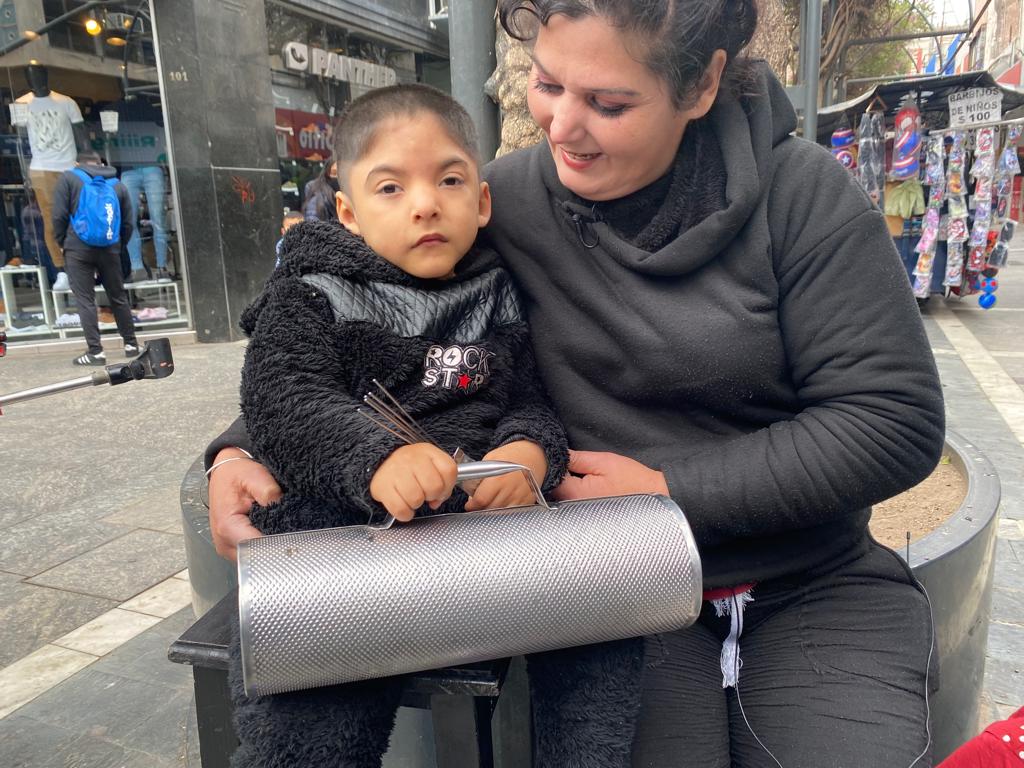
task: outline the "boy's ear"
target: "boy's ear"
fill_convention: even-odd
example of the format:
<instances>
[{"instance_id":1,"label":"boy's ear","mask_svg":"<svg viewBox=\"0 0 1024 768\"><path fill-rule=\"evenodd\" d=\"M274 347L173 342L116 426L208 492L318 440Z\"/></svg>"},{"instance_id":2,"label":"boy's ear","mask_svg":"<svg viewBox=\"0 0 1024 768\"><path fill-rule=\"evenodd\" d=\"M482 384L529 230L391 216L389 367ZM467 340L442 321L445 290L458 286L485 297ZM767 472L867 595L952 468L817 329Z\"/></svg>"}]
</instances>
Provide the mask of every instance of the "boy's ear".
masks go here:
<instances>
[{"instance_id":1,"label":"boy's ear","mask_svg":"<svg viewBox=\"0 0 1024 768\"><path fill-rule=\"evenodd\" d=\"M343 225L347 229L354 235L361 235L354 208L350 199L345 193L340 191L335 194L336 200L336 212L339 220Z\"/></svg>"},{"instance_id":2,"label":"boy's ear","mask_svg":"<svg viewBox=\"0 0 1024 768\"><path fill-rule=\"evenodd\" d=\"M491 216L491 196L488 183L483 180L480 184L479 208L478 215L478 227L481 228L485 227L489 221Z\"/></svg>"}]
</instances>

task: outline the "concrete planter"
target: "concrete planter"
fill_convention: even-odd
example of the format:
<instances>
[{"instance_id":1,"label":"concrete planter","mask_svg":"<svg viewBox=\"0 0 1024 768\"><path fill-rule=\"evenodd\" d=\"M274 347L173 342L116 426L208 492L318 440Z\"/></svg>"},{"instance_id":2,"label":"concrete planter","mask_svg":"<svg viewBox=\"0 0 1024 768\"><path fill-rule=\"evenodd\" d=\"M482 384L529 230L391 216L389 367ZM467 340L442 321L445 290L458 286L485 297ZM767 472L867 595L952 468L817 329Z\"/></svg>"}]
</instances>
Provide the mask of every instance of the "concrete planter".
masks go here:
<instances>
[{"instance_id":1,"label":"concrete planter","mask_svg":"<svg viewBox=\"0 0 1024 768\"><path fill-rule=\"evenodd\" d=\"M979 700L982 691L991 605L1000 484L994 467L974 445L955 432L947 431L946 445L953 464L967 480L967 493L960 507L939 527L910 547L910 566L928 592L932 607L937 651L940 664L940 689L930 700L934 759L938 762L978 732Z\"/></svg>"},{"instance_id":2,"label":"concrete planter","mask_svg":"<svg viewBox=\"0 0 1024 768\"><path fill-rule=\"evenodd\" d=\"M967 480L967 494L959 509L939 527L910 547L910 566L929 593L934 621L936 646L940 662L940 690L930 700L934 756L937 763L978 731L979 696L982 690L990 613L1000 484L993 466L976 447L954 432L947 432L946 445L953 464ZM237 583L234 565L218 557L213 549L206 508L200 495L206 491L201 458L190 468L182 483L181 494L185 545L193 594L193 608L198 616L210 609ZM506 697L526 704L525 686Z\"/></svg>"}]
</instances>

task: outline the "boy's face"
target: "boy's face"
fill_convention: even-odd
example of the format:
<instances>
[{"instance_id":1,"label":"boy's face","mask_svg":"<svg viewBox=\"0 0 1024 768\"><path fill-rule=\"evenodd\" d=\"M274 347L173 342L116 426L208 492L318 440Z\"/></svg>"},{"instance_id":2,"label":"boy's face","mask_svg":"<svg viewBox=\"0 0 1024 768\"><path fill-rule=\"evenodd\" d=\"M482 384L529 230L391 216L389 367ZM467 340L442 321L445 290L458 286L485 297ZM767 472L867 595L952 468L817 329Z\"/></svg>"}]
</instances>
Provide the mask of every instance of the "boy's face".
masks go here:
<instances>
[{"instance_id":1,"label":"boy's face","mask_svg":"<svg viewBox=\"0 0 1024 768\"><path fill-rule=\"evenodd\" d=\"M392 118L381 122L367 152L353 164L348 176L346 191L337 194L337 213L342 224L353 233L361 236L376 253L408 274L421 278L443 278L451 276L456 265L472 246L478 231L490 218L491 203L488 185L480 180L476 163L449 135L438 118L426 111L414 115Z\"/></svg>"}]
</instances>

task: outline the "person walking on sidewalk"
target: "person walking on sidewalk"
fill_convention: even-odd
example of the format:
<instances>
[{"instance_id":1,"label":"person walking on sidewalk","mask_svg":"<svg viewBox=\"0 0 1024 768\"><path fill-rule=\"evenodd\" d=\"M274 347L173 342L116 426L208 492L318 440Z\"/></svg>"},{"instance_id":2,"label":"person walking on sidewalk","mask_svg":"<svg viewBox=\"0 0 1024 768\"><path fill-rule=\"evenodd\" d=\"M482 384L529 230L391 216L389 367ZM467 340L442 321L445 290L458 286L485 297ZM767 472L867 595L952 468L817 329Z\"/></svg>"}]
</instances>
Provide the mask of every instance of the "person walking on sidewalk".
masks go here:
<instances>
[{"instance_id":1,"label":"person walking on sidewalk","mask_svg":"<svg viewBox=\"0 0 1024 768\"><path fill-rule=\"evenodd\" d=\"M105 365L107 361L101 343L95 299L95 281L97 274L110 300L118 330L124 342L125 355L131 358L139 354L139 348L121 271L120 252L132 233L131 205L126 187L117 180L115 169L104 165L96 152L80 154L75 168L64 173L55 186L52 215L54 237L63 250L66 269L79 312L81 324L88 347L87 351L73 360L74 365Z\"/></svg>"}]
</instances>

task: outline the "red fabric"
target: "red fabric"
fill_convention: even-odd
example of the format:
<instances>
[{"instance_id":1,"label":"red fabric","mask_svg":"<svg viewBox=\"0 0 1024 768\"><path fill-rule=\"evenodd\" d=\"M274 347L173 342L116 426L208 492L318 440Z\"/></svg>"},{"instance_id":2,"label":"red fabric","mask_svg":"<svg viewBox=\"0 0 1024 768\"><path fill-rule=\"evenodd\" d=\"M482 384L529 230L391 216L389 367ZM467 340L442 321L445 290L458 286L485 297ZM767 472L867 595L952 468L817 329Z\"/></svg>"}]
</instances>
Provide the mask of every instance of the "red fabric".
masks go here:
<instances>
[{"instance_id":1,"label":"red fabric","mask_svg":"<svg viewBox=\"0 0 1024 768\"><path fill-rule=\"evenodd\" d=\"M1007 767L1024 768L1024 706L1007 719L990 724L982 733L964 744L937 767L939 768L1002 768Z\"/></svg>"},{"instance_id":2,"label":"red fabric","mask_svg":"<svg viewBox=\"0 0 1024 768\"><path fill-rule=\"evenodd\" d=\"M709 590L705 590L702 595L703 601L710 601L734 596L750 590L755 586L754 582L733 587L728 587Z\"/></svg>"}]
</instances>

